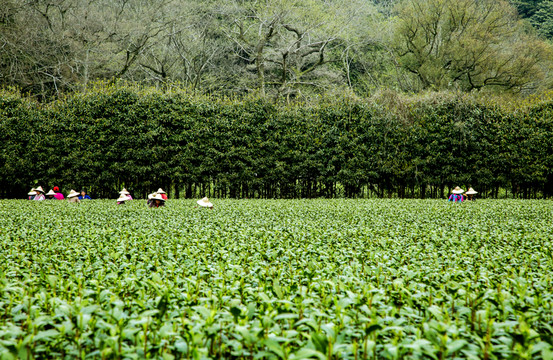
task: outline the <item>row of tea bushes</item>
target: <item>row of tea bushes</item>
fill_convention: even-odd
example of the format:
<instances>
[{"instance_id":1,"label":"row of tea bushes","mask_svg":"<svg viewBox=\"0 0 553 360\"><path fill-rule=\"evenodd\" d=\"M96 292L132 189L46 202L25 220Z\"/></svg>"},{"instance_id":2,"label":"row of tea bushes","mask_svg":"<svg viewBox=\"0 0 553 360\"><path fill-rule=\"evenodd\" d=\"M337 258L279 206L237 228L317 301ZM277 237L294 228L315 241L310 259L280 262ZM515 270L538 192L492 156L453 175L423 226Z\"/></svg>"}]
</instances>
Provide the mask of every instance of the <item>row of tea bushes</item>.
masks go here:
<instances>
[{"instance_id":1,"label":"row of tea bushes","mask_svg":"<svg viewBox=\"0 0 553 360\"><path fill-rule=\"evenodd\" d=\"M123 207L106 200L93 200L77 205L64 202L38 203L20 200L1 200L0 205L0 337L0 359L57 358L259 359L553 359L553 257L550 231L553 215L549 201L483 200L474 203L454 204L439 200L218 200L213 211L194 207L193 200L172 200L165 208L149 209L142 202L132 201Z\"/></svg>"}]
</instances>

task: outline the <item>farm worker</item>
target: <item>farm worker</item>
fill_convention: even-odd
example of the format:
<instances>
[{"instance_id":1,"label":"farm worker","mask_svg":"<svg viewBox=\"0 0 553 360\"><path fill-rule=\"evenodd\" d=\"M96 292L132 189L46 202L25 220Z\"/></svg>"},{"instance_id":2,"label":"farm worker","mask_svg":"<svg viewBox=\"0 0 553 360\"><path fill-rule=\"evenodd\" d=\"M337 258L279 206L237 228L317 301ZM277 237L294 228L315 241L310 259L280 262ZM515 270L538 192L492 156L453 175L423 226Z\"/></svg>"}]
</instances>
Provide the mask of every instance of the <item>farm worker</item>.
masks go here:
<instances>
[{"instance_id":1,"label":"farm worker","mask_svg":"<svg viewBox=\"0 0 553 360\"><path fill-rule=\"evenodd\" d=\"M68 195L67 196L67 201L70 203L80 203L80 201L78 197L79 195L79 193L72 189Z\"/></svg>"},{"instance_id":2,"label":"farm worker","mask_svg":"<svg viewBox=\"0 0 553 360\"><path fill-rule=\"evenodd\" d=\"M132 196L130 194L126 189L125 187L124 189L119 192L121 195L125 195L128 199L128 200L132 200Z\"/></svg>"},{"instance_id":3,"label":"farm worker","mask_svg":"<svg viewBox=\"0 0 553 360\"><path fill-rule=\"evenodd\" d=\"M160 187L157 191L157 193L161 195L161 197L165 200L169 199L168 198L165 191L161 188Z\"/></svg>"},{"instance_id":4,"label":"farm worker","mask_svg":"<svg viewBox=\"0 0 553 360\"><path fill-rule=\"evenodd\" d=\"M156 195L156 192L152 193L148 195L147 205L148 207L152 207L152 204L156 203L155 202L154 196Z\"/></svg>"},{"instance_id":5,"label":"farm worker","mask_svg":"<svg viewBox=\"0 0 553 360\"><path fill-rule=\"evenodd\" d=\"M131 200L130 196L128 196L124 194L120 194L119 198L117 199L117 203L118 205L125 204L126 201Z\"/></svg>"},{"instance_id":6,"label":"farm worker","mask_svg":"<svg viewBox=\"0 0 553 360\"><path fill-rule=\"evenodd\" d=\"M162 194L155 193L148 195L148 201L149 205L147 205L151 208L156 208L165 206L165 202L166 200L160 195Z\"/></svg>"},{"instance_id":7,"label":"farm worker","mask_svg":"<svg viewBox=\"0 0 553 360\"><path fill-rule=\"evenodd\" d=\"M55 186L54 186L53 190L55 193L54 198L57 200L64 200L64 195L60 192L59 187Z\"/></svg>"},{"instance_id":8,"label":"farm worker","mask_svg":"<svg viewBox=\"0 0 553 360\"><path fill-rule=\"evenodd\" d=\"M209 198L205 197L197 201L197 204L203 207L207 207L213 210L213 205L210 201Z\"/></svg>"},{"instance_id":9,"label":"farm worker","mask_svg":"<svg viewBox=\"0 0 553 360\"><path fill-rule=\"evenodd\" d=\"M37 193L33 187L30 192L28 194L28 200L33 200L34 198L37 194Z\"/></svg>"},{"instance_id":10,"label":"farm worker","mask_svg":"<svg viewBox=\"0 0 553 360\"><path fill-rule=\"evenodd\" d=\"M46 200L45 199L45 197L43 188L40 186L34 189L36 193L35 198L34 196L33 200L38 201Z\"/></svg>"},{"instance_id":11,"label":"farm worker","mask_svg":"<svg viewBox=\"0 0 553 360\"><path fill-rule=\"evenodd\" d=\"M78 197L79 200L91 199L91 198L86 192L84 189L82 189L79 196Z\"/></svg>"},{"instance_id":12,"label":"farm worker","mask_svg":"<svg viewBox=\"0 0 553 360\"><path fill-rule=\"evenodd\" d=\"M478 193L479 192L475 191L472 187L469 187L469 190L465 193L467 196L467 201L474 201L474 195Z\"/></svg>"},{"instance_id":13,"label":"farm worker","mask_svg":"<svg viewBox=\"0 0 553 360\"><path fill-rule=\"evenodd\" d=\"M56 193L51 189L47 194L46 192L47 200L51 200L55 199L54 197Z\"/></svg>"},{"instance_id":14,"label":"farm worker","mask_svg":"<svg viewBox=\"0 0 553 360\"><path fill-rule=\"evenodd\" d=\"M463 201L463 197L462 193L465 191L461 189L461 188L457 186L450 192L452 193L450 196L448 201L458 202L462 202Z\"/></svg>"}]
</instances>

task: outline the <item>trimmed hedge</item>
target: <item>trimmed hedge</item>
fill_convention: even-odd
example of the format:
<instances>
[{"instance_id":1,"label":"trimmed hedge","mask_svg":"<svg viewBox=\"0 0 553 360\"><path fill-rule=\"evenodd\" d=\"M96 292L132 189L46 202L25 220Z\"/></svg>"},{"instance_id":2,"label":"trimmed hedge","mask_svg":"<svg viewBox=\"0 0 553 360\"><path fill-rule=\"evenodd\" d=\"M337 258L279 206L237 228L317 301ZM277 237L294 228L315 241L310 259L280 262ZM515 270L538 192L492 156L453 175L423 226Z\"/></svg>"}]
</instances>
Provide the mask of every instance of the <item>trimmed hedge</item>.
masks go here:
<instances>
[{"instance_id":1,"label":"trimmed hedge","mask_svg":"<svg viewBox=\"0 0 553 360\"><path fill-rule=\"evenodd\" d=\"M316 105L277 106L265 100L255 99L237 101L194 96L180 92L162 92L125 86L107 86L72 95L45 105L34 103L17 94L5 91L0 94L0 197L24 197L31 187L39 184L48 189L58 184L65 192L85 186L94 197L114 197L123 186L140 198L159 187L167 188L173 197L261 197L265 198L389 196L408 197L444 197L452 186L473 186L485 196L497 196L502 188L517 197L550 197L553 193L553 101L546 99L533 101L522 107L506 107L460 95L431 94L425 97L401 98L389 93L372 99L323 99Z\"/></svg>"}]
</instances>

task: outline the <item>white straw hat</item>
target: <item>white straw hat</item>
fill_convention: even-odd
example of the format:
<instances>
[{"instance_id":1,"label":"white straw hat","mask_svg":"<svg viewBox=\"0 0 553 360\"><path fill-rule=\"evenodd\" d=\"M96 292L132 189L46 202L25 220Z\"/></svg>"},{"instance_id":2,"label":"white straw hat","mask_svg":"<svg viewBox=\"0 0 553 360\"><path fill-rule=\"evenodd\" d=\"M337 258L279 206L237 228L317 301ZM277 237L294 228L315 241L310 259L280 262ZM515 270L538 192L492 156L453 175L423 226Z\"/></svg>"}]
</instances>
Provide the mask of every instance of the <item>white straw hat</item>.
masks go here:
<instances>
[{"instance_id":1,"label":"white straw hat","mask_svg":"<svg viewBox=\"0 0 553 360\"><path fill-rule=\"evenodd\" d=\"M40 186L34 189L32 189L38 192L44 193L44 191L42 187Z\"/></svg>"},{"instance_id":2,"label":"white straw hat","mask_svg":"<svg viewBox=\"0 0 553 360\"><path fill-rule=\"evenodd\" d=\"M52 189L47 193L45 194L48 196L54 196L56 194Z\"/></svg>"},{"instance_id":3,"label":"white straw hat","mask_svg":"<svg viewBox=\"0 0 553 360\"><path fill-rule=\"evenodd\" d=\"M468 195L473 195L478 193L479 192L475 191L471 186L468 191L465 193Z\"/></svg>"},{"instance_id":4,"label":"white straw hat","mask_svg":"<svg viewBox=\"0 0 553 360\"><path fill-rule=\"evenodd\" d=\"M119 192L120 194L129 195L131 194L125 189L127 188L125 188Z\"/></svg>"},{"instance_id":5,"label":"white straw hat","mask_svg":"<svg viewBox=\"0 0 553 360\"><path fill-rule=\"evenodd\" d=\"M458 186L454 188L451 192L451 193L456 194L461 194L465 191Z\"/></svg>"},{"instance_id":6,"label":"white straw hat","mask_svg":"<svg viewBox=\"0 0 553 360\"><path fill-rule=\"evenodd\" d=\"M121 194L119 198L118 197L117 202L123 202L131 199L127 196L123 194Z\"/></svg>"},{"instance_id":7,"label":"white straw hat","mask_svg":"<svg viewBox=\"0 0 553 360\"><path fill-rule=\"evenodd\" d=\"M37 194L36 191L35 192L33 188L31 191L31 192L28 193L28 195L32 195L30 196L35 195Z\"/></svg>"},{"instance_id":8,"label":"white straw hat","mask_svg":"<svg viewBox=\"0 0 553 360\"><path fill-rule=\"evenodd\" d=\"M69 198L76 197L74 196L79 196L80 194L74 190L73 189L69 191L71 192L66 196Z\"/></svg>"},{"instance_id":9,"label":"white straw hat","mask_svg":"<svg viewBox=\"0 0 553 360\"><path fill-rule=\"evenodd\" d=\"M213 205L210 201L209 198L205 197L200 200L197 201L197 204L203 207L213 207Z\"/></svg>"},{"instance_id":10,"label":"white straw hat","mask_svg":"<svg viewBox=\"0 0 553 360\"><path fill-rule=\"evenodd\" d=\"M161 188L160 187L157 191L158 194L165 194L166 192Z\"/></svg>"},{"instance_id":11,"label":"white straw hat","mask_svg":"<svg viewBox=\"0 0 553 360\"><path fill-rule=\"evenodd\" d=\"M157 193L152 193L154 194L150 194L151 196L152 197L148 196L149 199L154 200L158 200L165 201L165 199L163 199L161 195Z\"/></svg>"}]
</instances>

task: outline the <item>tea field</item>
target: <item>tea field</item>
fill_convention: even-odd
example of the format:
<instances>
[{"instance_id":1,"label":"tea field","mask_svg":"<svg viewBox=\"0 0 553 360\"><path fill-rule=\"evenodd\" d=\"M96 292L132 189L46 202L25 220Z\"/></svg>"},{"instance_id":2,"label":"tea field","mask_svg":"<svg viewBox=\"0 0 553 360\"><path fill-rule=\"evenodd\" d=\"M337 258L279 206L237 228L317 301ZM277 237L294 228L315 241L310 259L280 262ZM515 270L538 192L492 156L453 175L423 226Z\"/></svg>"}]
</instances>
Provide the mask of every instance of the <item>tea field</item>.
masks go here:
<instances>
[{"instance_id":1,"label":"tea field","mask_svg":"<svg viewBox=\"0 0 553 360\"><path fill-rule=\"evenodd\" d=\"M94 200L80 204L2 200L0 204L0 358L130 359L141 358L172 359L534 359L553 359L553 201L481 200L474 203L455 204L440 200L215 200L215 210L196 208L193 200L169 200L166 208L148 209L143 201L134 200L121 207L108 200Z\"/></svg>"}]
</instances>

